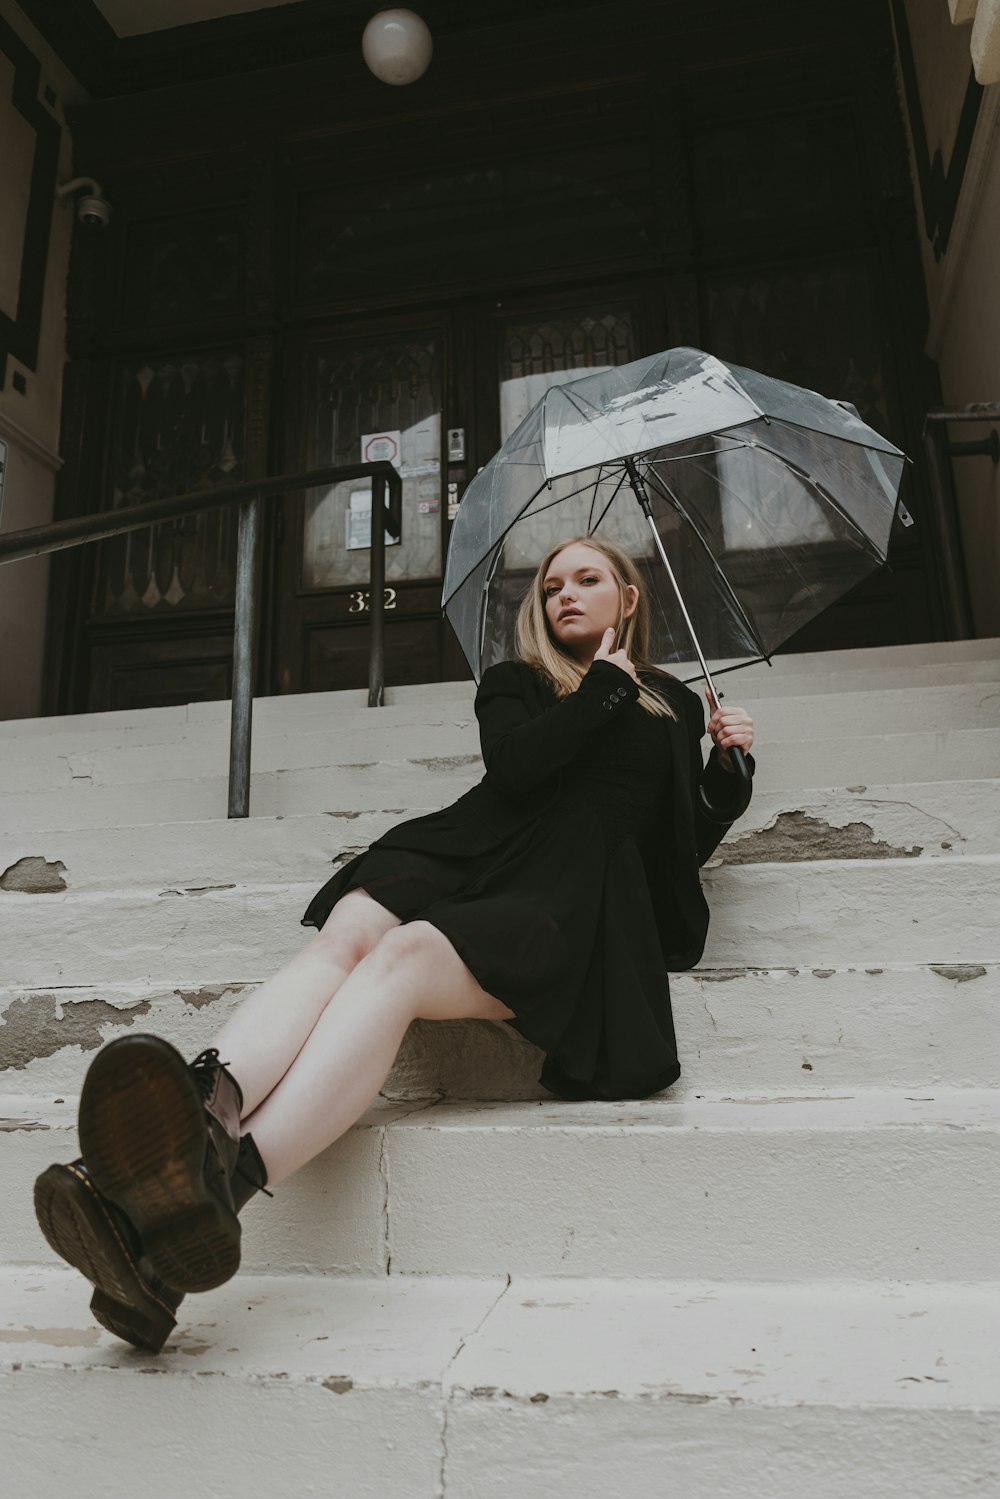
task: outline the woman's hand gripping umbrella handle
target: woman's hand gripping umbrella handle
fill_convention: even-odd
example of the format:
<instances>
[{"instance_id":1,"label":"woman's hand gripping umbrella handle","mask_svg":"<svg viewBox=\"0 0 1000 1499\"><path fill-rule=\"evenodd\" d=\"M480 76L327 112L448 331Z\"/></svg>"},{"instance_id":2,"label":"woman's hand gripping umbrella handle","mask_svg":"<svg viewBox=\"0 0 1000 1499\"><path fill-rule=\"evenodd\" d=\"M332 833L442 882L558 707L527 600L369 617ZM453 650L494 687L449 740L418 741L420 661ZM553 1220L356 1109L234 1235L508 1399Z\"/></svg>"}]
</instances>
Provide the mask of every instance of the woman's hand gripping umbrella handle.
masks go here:
<instances>
[{"instance_id":1,"label":"woman's hand gripping umbrella handle","mask_svg":"<svg viewBox=\"0 0 1000 1499\"><path fill-rule=\"evenodd\" d=\"M697 794L701 810L708 819L716 823L728 824L736 820L746 811L752 796L752 776L746 761L743 746L748 750L753 742L753 723L746 711L738 707L723 709L713 683L709 679L705 691L712 712L706 727L721 755L728 759L734 783L732 797L722 805L715 805L702 784L698 785Z\"/></svg>"}]
</instances>

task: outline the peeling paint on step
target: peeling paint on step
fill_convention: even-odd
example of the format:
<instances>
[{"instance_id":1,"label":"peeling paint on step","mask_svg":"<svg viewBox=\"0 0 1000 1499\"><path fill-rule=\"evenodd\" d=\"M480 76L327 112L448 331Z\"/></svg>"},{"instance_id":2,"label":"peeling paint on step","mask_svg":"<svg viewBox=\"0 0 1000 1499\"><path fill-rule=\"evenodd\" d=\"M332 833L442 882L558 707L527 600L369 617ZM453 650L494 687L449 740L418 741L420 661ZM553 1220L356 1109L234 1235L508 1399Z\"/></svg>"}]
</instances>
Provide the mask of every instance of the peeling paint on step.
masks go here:
<instances>
[{"instance_id":1,"label":"peeling paint on step","mask_svg":"<svg viewBox=\"0 0 1000 1499\"><path fill-rule=\"evenodd\" d=\"M0 1029L0 1068L24 1069L35 1060L54 1055L66 1046L76 1045L85 1051L99 1049L105 1040L100 1028L109 1024L128 1026L151 1009L151 1001L142 1001L123 1009L99 999L77 1001L60 1007L54 995L43 994L13 1001L7 1008Z\"/></svg>"},{"instance_id":2,"label":"peeling paint on step","mask_svg":"<svg viewBox=\"0 0 1000 1499\"><path fill-rule=\"evenodd\" d=\"M944 977L959 982L963 982L985 976L987 971L985 967L980 965L932 965L930 970Z\"/></svg>"},{"instance_id":3,"label":"peeling paint on step","mask_svg":"<svg viewBox=\"0 0 1000 1499\"><path fill-rule=\"evenodd\" d=\"M209 885L201 887L183 887L179 889L168 889L157 892L161 896L168 896L172 895L179 896L203 893L214 890L220 890L237 888L234 882L225 884Z\"/></svg>"},{"instance_id":4,"label":"peeling paint on step","mask_svg":"<svg viewBox=\"0 0 1000 1499\"><path fill-rule=\"evenodd\" d=\"M6 869L0 875L0 890L32 894L64 892L68 887L62 875L67 866L60 860L48 861L42 856L24 856Z\"/></svg>"},{"instance_id":5,"label":"peeling paint on step","mask_svg":"<svg viewBox=\"0 0 1000 1499\"><path fill-rule=\"evenodd\" d=\"M876 839L871 825L858 821L840 827L801 811L779 813L772 825L720 845L719 854L722 863L733 865L767 862L787 863L831 859L880 859L917 857L923 852L922 846L915 845L908 849Z\"/></svg>"},{"instance_id":6,"label":"peeling paint on step","mask_svg":"<svg viewBox=\"0 0 1000 1499\"><path fill-rule=\"evenodd\" d=\"M354 1383L352 1378L345 1376L330 1376L322 1380L322 1387L335 1393L340 1394L350 1392L354 1387Z\"/></svg>"},{"instance_id":7,"label":"peeling paint on step","mask_svg":"<svg viewBox=\"0 0 1000 1499\"><path fill-rule=\"evenodd\" d=\"M186 1004L194 1008L202 1008L215 1003L225 995L243 988L241 984L224 984L217 986L207 986L194 991L184 991L176 988L172 992Z\"/></svg>"},{"instance_id":8,"label":"peeling paint on step","mask_svg":"<svg viewBox=\"0 0 1000 1499\"><path fill-rule=\"evenodd\" d=\"M51 1126L38 1121L15 1118L2 1117L0 1121L0 1132L7 1132L12 1133L23 1131L48 1130Z\"/></svg>"},{"instance_id":9,"label":"peeling paint on step","mask_svg":"<svg viewBox=\"0 0 1000 1499\"><path fill-rule=\"evenodd\" d=\"M782 972L795 977L799 976L799 968L772 967L748 965L744 967L719 968L693 971L690 976L697 982L725 982L744 977L749 974L766 974L774 972Z\"/></svg>"},{"instance_id":10,"label":"peeling paint on step","mask_svg":"<svg viewBox=\"0 0 1000 1499\"><path fill-rule=\"evenodd\" d=\"M336 866L342 866L359 855L368 851L368 845L351 847L342 850L336 855L332 861Z\"/></svg>"},{"instance_id":11,"label":"peeling paint on step","mask_svg":"<svg viewBox=\"0 0 1000 1499\"><path fill-rule=\"evenodd\" d=\"M475 755L432 757L414 760L408 763L425 766L430 770L436 772L447 772L482 764L481 755Z\"/></svg>"}]
</instances>

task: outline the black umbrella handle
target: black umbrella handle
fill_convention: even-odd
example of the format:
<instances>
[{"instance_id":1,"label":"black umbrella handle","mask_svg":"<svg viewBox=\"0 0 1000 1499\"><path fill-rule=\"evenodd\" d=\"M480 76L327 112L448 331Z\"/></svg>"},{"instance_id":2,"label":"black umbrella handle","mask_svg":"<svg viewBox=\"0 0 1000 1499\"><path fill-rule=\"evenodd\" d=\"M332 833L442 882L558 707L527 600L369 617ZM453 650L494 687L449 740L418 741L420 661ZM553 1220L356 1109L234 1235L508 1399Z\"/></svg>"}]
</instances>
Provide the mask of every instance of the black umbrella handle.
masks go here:
<instances>
[{"instance_id":1,"label":"black umbrella handle","mask_svg":"<svg viewBox=\"0 0 1000 1499\"><path fill-rule=\"evenodd\" d=\"M735 821L746 811L752 797L752 778L742 749L735 746L728 746L728 753L735 770L729 773L737 784L734 796L723 805L717 806L711 801L702 783L698 787L698 799L702 812L712 822L727 825Z\"/></svg>"}]
</instances>

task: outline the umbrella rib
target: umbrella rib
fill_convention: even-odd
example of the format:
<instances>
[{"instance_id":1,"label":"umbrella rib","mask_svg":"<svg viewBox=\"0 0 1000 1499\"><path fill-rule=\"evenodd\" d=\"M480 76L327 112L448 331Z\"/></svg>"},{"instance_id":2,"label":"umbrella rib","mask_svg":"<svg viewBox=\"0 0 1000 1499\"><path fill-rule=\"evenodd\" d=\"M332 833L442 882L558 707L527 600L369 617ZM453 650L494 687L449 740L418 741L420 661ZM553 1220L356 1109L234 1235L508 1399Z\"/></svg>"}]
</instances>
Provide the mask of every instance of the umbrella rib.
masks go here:
<instances>
[{"instance_id":1,"label":"umbrella rib","mask_svg":"<svg viewBox=\"0 0 1000 1499\"><path fill-rule=\"evenodd\" d=\"M627 472L623 469L618 484L615 489L600 515L596 523L588 523L588 535L594 534L610 508L622 487L627 476ZM594 495L596 499L597 485L595 485ZM593 515L593 503L591 509L591 522Z\"/></svg>"},{"instance_id":2,"label":"umbrella rib","mask_svg":"<svg viewBox=\"0 0 1000 1499\"><path fill-rule=\"evenodd\" d=\"M703 547L727 594L763 657L767 659L767 650L741 604L724 571L720 566L711 548L698 527L666 482L652 469L652 465L647 463L646 476L666 497L674 506L683 519L689 524Z\"/></svg>"},{"instance_id":3,"label":"umbrella rib","mask_svg":"<svg viewBox=\"0 0 1000 1499\"><path fill-rule=\"evenodd\" d=\"M713 677L715 677L738 670L742 670L754 664L766 663L772 668L772 662L770 656L763 656L736 663L728 667L714 668ZM681 679L686 685L692 682L704 680L700 673L694 677L687 679Z\"/></svg>"},{"instance_id":4,"label":"umbrella rib","mask_svg":"<svg viewBox=\"0 0 1000 1499\"><path fill-rule=\"evenodd\" d=\"M442 599L442 609L445 607L481 565L490 551L499 546L531 505L545 486L544 482L530 497L524 506L505 528L491 545L487 552L479 555L478 559L452 588L447 597ZM546 506L541 509L551 508Z\"/></svg>"},{"instance_id":5,"label":"umbrella rib","mask_svg":"<svg viewBox=\"0 0 1000 1499\"><path fill-rule=\"evenodd\" d=\"M544 487L543 482L518 513L493 541L488 550L491 551L500 546L510 532L525 516ZM549 509L583 493L588 486L583 485L579 489L558 497L532 511L532 515L539 515ZM452 589L447 598L442 600L442 609L446 606L482 563L488 553L484 553Z\"/></svg>"},{"instance_id":6,"label":"umbrella rib","mask_svg":"<svg viewBox=\"0 0 1000 1499\"><path fill-rule=\"evenodd\" d=\"M812 487L841 517L860 537L866 551L881 563L885 561L862 527L846 512L841 504L823 484L814 478L803 468L794 461L788 458L779 451L758 440L756 446L769 453Z\"/></svg>"}]
</instances>

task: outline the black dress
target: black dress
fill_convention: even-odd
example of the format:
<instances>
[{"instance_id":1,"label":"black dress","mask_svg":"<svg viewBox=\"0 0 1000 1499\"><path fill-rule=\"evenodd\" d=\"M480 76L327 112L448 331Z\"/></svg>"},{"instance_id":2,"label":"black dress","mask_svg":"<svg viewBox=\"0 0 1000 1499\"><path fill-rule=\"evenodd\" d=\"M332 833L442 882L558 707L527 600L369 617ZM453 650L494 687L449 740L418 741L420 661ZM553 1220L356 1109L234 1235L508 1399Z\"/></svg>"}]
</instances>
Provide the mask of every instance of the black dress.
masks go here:
<instances>
[{"instance_id":1,"label":"black dress","mask_svg":"<svg viewBox=\"0 0 1000 1499\"><path fill-rule=\"evenodd\" d=\"M547 1053L539 1081L561 1097L612 1099L647 1096L671 1085L680 1074L666 971L673 942L685 901L666 923L654 912L648 870L676 850L676 807L678 780L687 788L692 724L690 698L699 714L695 753L704 722L699 699L674 679L658 673L646 679L673 703L678 719L653 717L637 705L638 686L612 662L594 662L576 692L560 702L544 680L522 663L504 663L485 672L475 702L487 772L480 784L443 811L400 824L339 870L312 898L301 924L322 927L335 902L350 889L362 888L404 921L420 918L442 930L483 989L515 1012L509 1024ZM733 780L720 769L725 792Z\"/></svg>"}]
</instances>

